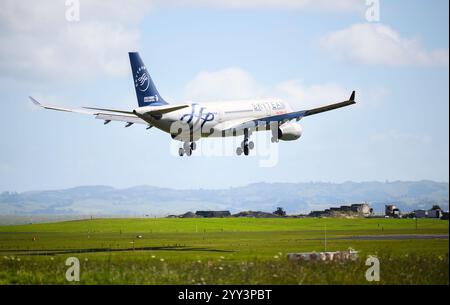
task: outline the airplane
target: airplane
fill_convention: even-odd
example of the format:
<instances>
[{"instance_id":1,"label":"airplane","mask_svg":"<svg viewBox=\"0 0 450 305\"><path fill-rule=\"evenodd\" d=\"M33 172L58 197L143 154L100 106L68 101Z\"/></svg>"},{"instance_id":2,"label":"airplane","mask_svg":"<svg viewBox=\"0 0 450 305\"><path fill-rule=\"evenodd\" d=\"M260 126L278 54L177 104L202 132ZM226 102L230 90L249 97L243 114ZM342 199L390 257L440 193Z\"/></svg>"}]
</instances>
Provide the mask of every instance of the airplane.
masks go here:
<instances>
[{"instance_id":1,"label":"airplane","mask_svg":"<svg viewBox=\"0 0 450 305\"><path fill-rule=\"evenodd\" d=\"M183 142L178 152L180 156L191 156L197 146L196 142L202 138L219 137L244 136L242 143L236 150L237 155L249 155L250 150L255 148L254 142L249 140L252 132L267 131L272 131L271 143L276 143L280 140L285 141L293 141L299 139L302 135L303 129L297 122L305 117L355 104L355 90L348 100L316 108L298 111L294 111L288 103L277 98L227 101L223 102L199 103L189 102L178 104L168 104L159 93L151 77L138 52L129 52L129 57L138 104L137 108L130 110L124 110L88 107L72 108L40 103L30 95L30 100L37 106L47 109L93 115L97 119L104 120L105 125L113 121L125 122L127 127L136 124L146 125L148 130L153 127L170 134L173 139Z\"/></svg>"}]
</instances>

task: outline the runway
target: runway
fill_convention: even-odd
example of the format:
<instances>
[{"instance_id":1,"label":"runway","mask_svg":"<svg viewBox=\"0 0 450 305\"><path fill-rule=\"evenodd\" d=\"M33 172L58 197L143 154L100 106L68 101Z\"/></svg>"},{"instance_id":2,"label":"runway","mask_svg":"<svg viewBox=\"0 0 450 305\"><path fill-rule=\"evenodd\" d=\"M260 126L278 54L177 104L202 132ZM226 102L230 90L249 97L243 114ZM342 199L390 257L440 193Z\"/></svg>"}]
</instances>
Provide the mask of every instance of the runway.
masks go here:
<instances>
[{"instance_id":1,"label":"runway","mask_svg":"<svg viewBox=\"0 0 450 305\"><path fill-rule=\"evenodd\" d=\"M364 235L344 237L328 238L330 240L408 240L429 239L449 239L449 235L447 234L409 234L399 235L396 234L392 235Z\"/></svg>"}]
</instances>

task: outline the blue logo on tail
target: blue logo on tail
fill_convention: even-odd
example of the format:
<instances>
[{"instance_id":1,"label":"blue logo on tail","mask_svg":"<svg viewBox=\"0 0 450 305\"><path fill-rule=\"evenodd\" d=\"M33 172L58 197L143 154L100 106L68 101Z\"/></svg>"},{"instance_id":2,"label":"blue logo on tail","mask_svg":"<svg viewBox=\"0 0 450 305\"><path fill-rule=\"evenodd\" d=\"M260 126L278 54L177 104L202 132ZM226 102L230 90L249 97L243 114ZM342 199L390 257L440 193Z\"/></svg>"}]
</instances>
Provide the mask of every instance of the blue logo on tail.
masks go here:
<instances>
[{"instance_id":1,"label":"blue logo on tail","mask_svg":"<svg viewBox=\"0 0 450 305\"><path fill-rule=\"evenodd\" d=\"M140 66L142 67L139 67L134 77L135 81L135 87L142 92L144 92L148 89L149 85L149 76L146 70L146 67L144 66Z\"/></svg>"},{"instance_id":2,"label":"blue logo on tail","mask_svg":"<svg viewBox=\"0 0 450 305\"><path fill-rule=\"evenodd\" d=\"M148 106L154 106L167 105L168 103L161 97L156 88L151 78L149 73L142 60L137 52L130 52L129 55L134 81L135 89L139 107Z\"/></svg>"}]
</instances>

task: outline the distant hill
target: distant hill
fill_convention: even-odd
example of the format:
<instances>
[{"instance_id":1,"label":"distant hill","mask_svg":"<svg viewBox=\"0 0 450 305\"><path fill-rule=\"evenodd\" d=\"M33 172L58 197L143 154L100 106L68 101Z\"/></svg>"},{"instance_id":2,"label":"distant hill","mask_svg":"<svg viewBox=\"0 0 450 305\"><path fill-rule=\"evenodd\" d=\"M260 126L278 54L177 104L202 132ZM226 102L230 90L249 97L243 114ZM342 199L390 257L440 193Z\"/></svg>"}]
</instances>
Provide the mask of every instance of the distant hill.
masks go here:
<instances>
[{"instance_id":1,"label":"distant hill","mask_svg":"<svg viewBox=\"0 0 450 305\"><path fill-rule=\"evenodd\" d=\"M448 210L449 202L449 183L444 183L429 181L406 182L398 181L396 182L364 182L358 183L352 182L338 183L257 183L242 187L236 187L220 190L179 190L147 186L138 186L130 188L121 189L105 186L83 186L60 190L34 191L19 193L5 192L0 194L0 215L82 215L161 216L199 210L229 210L233 213L246 210L255 210L273 212L277 206L283 207L288 213L305 213L315 210L351 203L368 201L378 214L383 211L385 204L395 204L405 211L421 208L429 208L434 204L440 205L443 209Z\"/></svg>"}]
</instances>

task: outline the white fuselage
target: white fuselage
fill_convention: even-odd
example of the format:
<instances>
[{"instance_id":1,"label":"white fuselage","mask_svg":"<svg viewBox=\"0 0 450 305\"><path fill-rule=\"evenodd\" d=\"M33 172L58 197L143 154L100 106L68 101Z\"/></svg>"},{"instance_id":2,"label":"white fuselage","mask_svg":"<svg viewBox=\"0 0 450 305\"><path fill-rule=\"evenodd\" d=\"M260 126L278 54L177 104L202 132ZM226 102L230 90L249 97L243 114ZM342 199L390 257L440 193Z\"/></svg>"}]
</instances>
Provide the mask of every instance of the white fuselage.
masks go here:
<instances>
[{"instance_id":1,"label":"white fuselage","mask_svg":"<svg viewBox=\"0 0 450 305\"><path fill-rule=\"evenodd\" d=\"M154 118L150 118L151 124L159 129L168 133L175 134L174 130L183 125L189 125L191 131L201 131L197 137L216 137L231 136L233 134L225 135L220 132L239 121L253 120L265 117L284 114L292 111L290 105L286 102L279 99L252 99L207 103L188 103L191 105L182 109L164 114L160 117Z\"/></svg>"},{"instance_id":2,"label":"white fuselage","mask_svg":"<svg viewBox=\"0 0 450 305\"><path fill-rule=\"evenodd\" d=\"M148 72L138 52L128 52L132 72L138 107L131 111L127 110L90 107L77 108L46 104L42 104L32 97L29 98L35 105L47 109L93 115L98 119L104 120L105 125L113 121L125 122L127 127L136 124L144 124L148 128L155 127L169 134L173 139L184 142L183 146L179 148L179 155L191 156L196 147L196 141L203 137L222 137L243 136L243 141L236 150L237 155L249 155L249 151L255 148L254 142L249 140L253 131L272 131L271 143L298 140L302 135L302 127L296 123L305 117L355 104L355 91L353 91L349 99L342 102L331 104L316 108L293 111L288 103L278 99L259 99L241 100L206 103L195 103L191 102L173 105L166 102L159 93Z\"/></svg>"}]
</instances>

